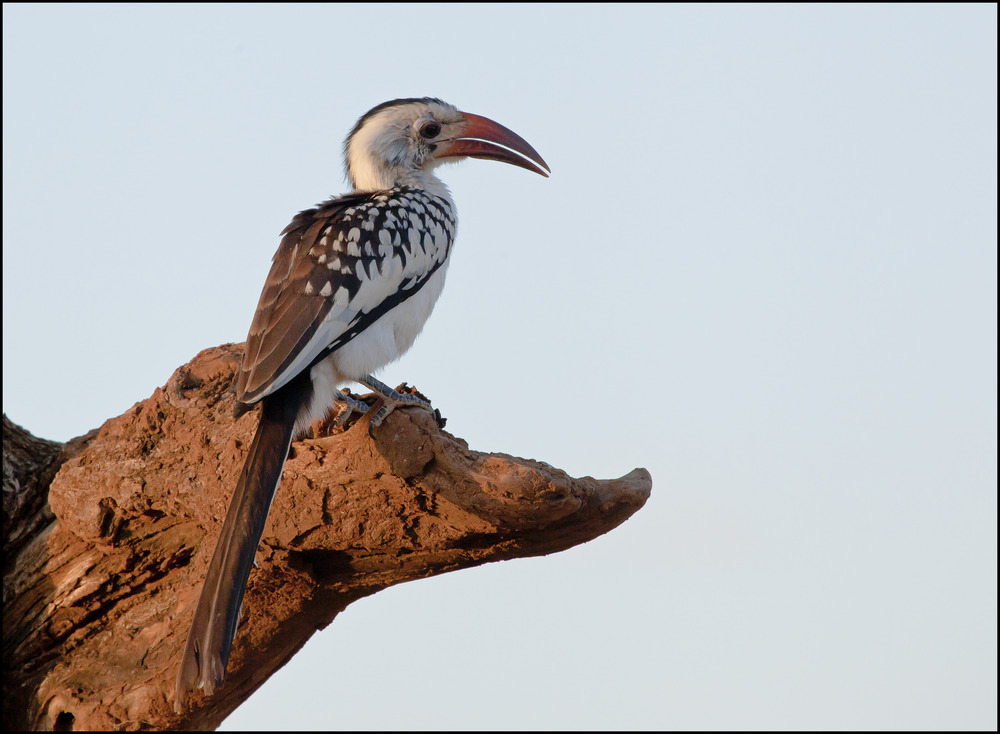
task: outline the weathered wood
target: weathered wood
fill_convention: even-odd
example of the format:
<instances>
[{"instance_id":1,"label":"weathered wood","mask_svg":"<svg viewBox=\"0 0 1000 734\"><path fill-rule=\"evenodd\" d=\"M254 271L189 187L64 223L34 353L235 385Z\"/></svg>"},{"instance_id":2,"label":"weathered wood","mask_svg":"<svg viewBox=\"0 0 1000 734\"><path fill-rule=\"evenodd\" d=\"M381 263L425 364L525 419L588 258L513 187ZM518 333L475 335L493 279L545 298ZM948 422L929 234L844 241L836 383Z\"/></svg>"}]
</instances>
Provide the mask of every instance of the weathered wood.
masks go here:
<instances>
[{"instance_id":1,"label":"weathered wood","mask_svg":"<svg viewBox=\"0 0 1000 734\"><path fill-rule=\"evenodd\" d=\"M575 479L542 462L474 451L462 440L443 431L432 413L418 407L396 410L370 439L366 424L294 442L258 553L258 568L251 575L225 686L209 699L196 696L185 715L175 715L173 684L204 573L257 420L253 412L233 421L231 386L242 345L226 345L200 353L146 400L87 435L64 445L37 439L4 418L4 693L4 728L59 729L213 728L351 602L394 584L492 561L552 553L582 543L614 528L642 506L652 489L649 473L640 468L617 480Z\"/></svg>"}]
</instances>

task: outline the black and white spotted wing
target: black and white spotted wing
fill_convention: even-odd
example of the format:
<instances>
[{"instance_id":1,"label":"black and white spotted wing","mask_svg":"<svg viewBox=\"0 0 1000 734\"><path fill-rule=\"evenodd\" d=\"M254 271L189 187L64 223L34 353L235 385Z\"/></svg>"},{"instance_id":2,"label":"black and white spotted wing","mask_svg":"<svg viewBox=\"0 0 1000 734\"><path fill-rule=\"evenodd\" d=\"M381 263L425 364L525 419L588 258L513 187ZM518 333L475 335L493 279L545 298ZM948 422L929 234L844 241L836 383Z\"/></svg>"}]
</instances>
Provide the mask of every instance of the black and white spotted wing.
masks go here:
<instances>
[{"instance_id":1,"label":"black and white spotted wing","mask_svg":"<svg viewBox=\"0 0 1000 734\"><path fill-rule=\"evenodd\" d=\"M448 201L419 190L401 189L339 197L297 215L284 231L250 328L237 381L237 402L244 407L281 388L298 374L354 338L390 310L416 293L445 262L455 233L455 217Z\"/></svg>"}]
</instances>

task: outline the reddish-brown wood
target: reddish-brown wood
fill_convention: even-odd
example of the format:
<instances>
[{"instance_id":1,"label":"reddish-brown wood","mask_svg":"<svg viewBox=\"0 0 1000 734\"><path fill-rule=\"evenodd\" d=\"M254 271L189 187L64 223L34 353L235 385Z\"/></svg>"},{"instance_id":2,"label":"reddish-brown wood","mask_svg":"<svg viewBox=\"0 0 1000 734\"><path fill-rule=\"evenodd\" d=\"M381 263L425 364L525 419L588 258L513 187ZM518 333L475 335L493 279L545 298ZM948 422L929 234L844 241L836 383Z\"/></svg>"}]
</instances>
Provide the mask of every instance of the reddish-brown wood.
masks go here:
<instances>
[{"instance_id":1,"label":"reddish-brown wood","mask_svg":"<svg viewBox=\"0 0 1000 734\"><path fill-rule=\"evenodd\" d=\"M397 583L498 560L547 554L583 543L614 528L642 506L652 489L649 473L640 468L617 480L575 479L542 462L474 451L462 440L442 430L432 413L419 407L396 410L370 439L366 423L294 443L258 554L259 567L251 575L225 686L211 699L196 696L185 715L175 715L173 684L204 573L257 420L255 412L233 421L231 386L242 345L228 345L203 351L146 400L87 435L64 445L38 439L4 418L3 728L48 729L213 728L352 601Z\"/></svg>"}]
</instances>

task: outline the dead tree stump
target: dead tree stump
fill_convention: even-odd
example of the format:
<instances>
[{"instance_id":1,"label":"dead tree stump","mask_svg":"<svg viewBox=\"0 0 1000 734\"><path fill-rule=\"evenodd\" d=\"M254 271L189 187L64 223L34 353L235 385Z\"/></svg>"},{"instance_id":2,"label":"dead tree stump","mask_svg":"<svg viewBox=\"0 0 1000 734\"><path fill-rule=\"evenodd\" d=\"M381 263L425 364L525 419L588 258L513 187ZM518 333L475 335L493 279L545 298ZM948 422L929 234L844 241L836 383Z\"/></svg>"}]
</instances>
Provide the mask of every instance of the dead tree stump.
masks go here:
<instances>
[{"instance_id":1,"label":"dead tree stump","mask_svg":"<svg viewBox=\"0 0 1000 734\"><path fill-rule=\"evenodd\" d=\"M442 430L432 413L419 407L396 410L370 439L366 424L294 442L250 578L224 687L210 698L195 696L185 715L174 714L174 681L206 568L257 421L256 411L233 421L231 385L243 345L227 345L203 351L146 400L86 435L62 445L34 437L4 417L3 574L4 729L212 729L353 601L394 584L499 560L548 554L583 543L616 527L642 506L652 490L649 473L639 468L616 480L575 479L543 462L474 451L462 440Z\"/></svg>"}]
</instances>

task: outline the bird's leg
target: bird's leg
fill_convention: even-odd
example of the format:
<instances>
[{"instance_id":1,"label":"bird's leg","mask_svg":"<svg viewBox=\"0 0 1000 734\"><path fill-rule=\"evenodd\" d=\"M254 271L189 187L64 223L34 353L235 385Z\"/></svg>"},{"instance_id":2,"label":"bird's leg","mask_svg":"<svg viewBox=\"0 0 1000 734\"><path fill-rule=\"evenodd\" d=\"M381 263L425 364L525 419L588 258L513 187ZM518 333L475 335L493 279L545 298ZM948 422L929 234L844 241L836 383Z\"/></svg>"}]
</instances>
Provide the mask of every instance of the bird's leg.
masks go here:
<instances>
[{"instance_id":1,"label":"bird's leg","mask_svg":"<svg viewBox=\"0 0 1000 734\"><path fill-rule=\"evenodd\" d=\"M365 402L357 400L337 390L335 397L336 402L343 404L333 422L338 427L343 426L353 413L357 413L361 416L368 411L369 406Z\"/></svg>"},{"instance_id":2,"label":"bird's leg","mask_svg":"<svg viewBox=\"0 0 1000 734\"><path fill-rule=\"evenodd\" d=\"M431 409L430 403L414 395L405 395L388 386L370 375L366 375L357 381L379 394L383 401L382 405L370 419L369 430L370 435L374 428L378 427L393 410L401 406L414 405Z\"/></svg>"}]
</instances>

